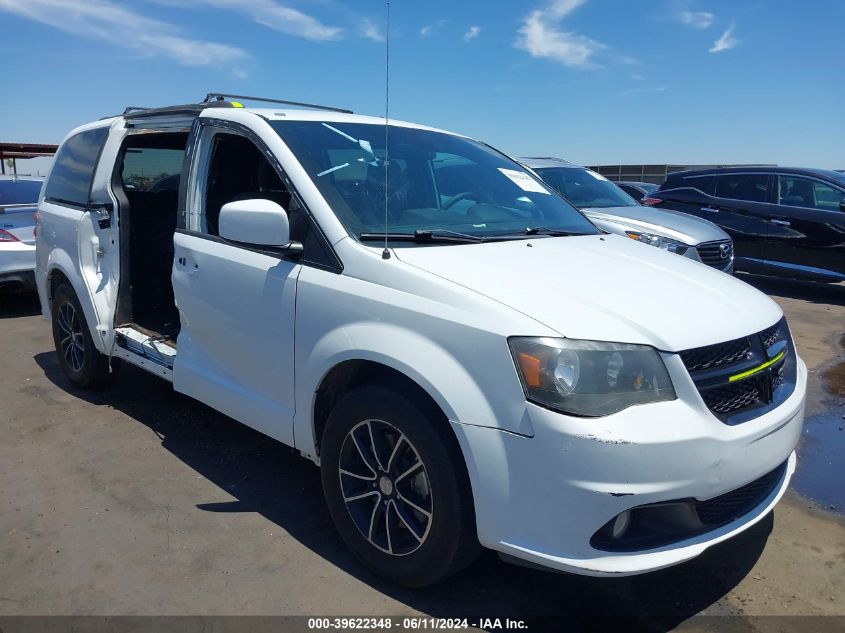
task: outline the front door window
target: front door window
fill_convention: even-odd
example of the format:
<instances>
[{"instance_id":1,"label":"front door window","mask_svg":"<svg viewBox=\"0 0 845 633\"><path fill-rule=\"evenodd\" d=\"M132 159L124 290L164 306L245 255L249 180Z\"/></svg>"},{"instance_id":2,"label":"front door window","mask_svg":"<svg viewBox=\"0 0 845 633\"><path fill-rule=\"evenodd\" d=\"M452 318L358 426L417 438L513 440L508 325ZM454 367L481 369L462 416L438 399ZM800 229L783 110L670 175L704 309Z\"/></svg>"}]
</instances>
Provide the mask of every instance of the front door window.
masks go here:
<instances>
[{"instance_id":1,"label":"front door window","mask_svg":"<svg viewBox=\"0 0 845 633\"><path fill-rule=\"evenodd\" d=\"M820 181L807 178L788 176L779 176L778 197L778 204L786 206L809 208L832 211L841 211L840 205L845 199L845 191L839 189Z\"/></svg>"}]
</instances>

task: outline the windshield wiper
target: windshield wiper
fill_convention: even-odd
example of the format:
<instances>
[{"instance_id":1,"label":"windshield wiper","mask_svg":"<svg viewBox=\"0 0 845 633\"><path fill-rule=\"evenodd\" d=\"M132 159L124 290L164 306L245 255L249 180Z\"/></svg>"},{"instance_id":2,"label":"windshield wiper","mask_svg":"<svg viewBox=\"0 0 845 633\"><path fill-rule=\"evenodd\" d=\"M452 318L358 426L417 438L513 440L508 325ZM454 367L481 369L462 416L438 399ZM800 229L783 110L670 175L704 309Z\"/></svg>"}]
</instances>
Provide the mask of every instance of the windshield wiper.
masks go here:
<instances>
[{"instance_id":1,"label":"windshield wiper","mask_svg":"<svg viewBox=\"0 0 845 633\"><path fill-rule=\"evenodd\" d=\"M396 241L406 241L418 243L477 243L486 241L485 238L457 232L446 229L435 229L425 230L419 229L411 233L361 233L358 238L363 241L382 241L386 239Z\"/></svg>"},{"instance_id":2,"label":"windshield wiper","mask_svg":"<svg viewBox=\"0 0 845 633\"><path fill-rule=\"evenodd\" d=\"M577 231L571 231L555 229L550 229L546 227L540 226L538 227L527 227L523 230L523 234L528 235L537 235L560 236L574 236L587 235L588 233Z\"/></svg>"}]
</instances>

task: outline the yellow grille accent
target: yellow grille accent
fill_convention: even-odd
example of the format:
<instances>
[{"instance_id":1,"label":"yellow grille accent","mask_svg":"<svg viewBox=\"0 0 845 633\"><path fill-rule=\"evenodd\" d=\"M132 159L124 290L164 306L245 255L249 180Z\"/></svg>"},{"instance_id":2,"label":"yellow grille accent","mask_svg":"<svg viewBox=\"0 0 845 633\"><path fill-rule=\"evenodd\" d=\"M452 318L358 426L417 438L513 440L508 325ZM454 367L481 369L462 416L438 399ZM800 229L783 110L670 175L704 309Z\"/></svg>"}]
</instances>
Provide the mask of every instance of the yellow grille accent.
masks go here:
<instances>
[{"instance_id":1,"label":"yellow grille accent","mask_svg":"<svg viewBox=\"0 0 845 633\"><path fill-rule=\"evenodd\" d=\"M785 356L786 350L782 350L778 355L766 362L756 367L729 377L729 382L734 382L749 377L762 371L776 363Z\"/></svg>"}]
</instances>

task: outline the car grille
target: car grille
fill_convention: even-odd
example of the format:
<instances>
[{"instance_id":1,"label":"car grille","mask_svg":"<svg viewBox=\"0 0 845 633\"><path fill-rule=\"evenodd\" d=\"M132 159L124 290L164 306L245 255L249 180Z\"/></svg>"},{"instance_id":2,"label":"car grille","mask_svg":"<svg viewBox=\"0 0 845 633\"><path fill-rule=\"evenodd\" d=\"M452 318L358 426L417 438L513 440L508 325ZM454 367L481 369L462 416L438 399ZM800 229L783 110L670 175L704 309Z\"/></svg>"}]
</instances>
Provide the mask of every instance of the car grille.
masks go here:
<instances>
[{"instance_id":1,"label":"car grille","mask_svg":"<svg viewBox=\"0 0 845 633\"><path fill-rule=\"evenodd\" d=\"M771 494L778 484L782 481L786 468L786 461L777 468L754 481L742 487L709 500L696 502L695 508L701 522L708 526L723 525L732 521L752 510Z\"/></svg>"},{"instance_id":2,"label":"car grille","mask_svg":"<svg viewBox=\"0 0 845 633\"><path fill-rule=\"evenodd\" d=\"M704 264L725 271L732 269L734 256L734 248L732 240L725 240L700 244L696 248L699 257Z\"/></svg>"},{"instance_id":3,"label":"car grille","mask_svg":"<svg viewBox=\"0 0 845 633\"><path fill-rule=\"evenodd\" d=\"M779 322L761 333L760 335L763 340L764 347L768 348L784 338L786 334L786 332L782 322Z\"/></svg>"},{"instance_id":4,"label":"car grille","mask_svg":"<svg viewBox=\"0 0 845 633\"><path fill-rule=\"evenodd\" d=\"M785 377L785 370L783 364L779 364L773 372L772 379L772 388L774 392L784 383Z\"/></svg>"},{"instance_id":5,"label":"car grille","mask_svg":"<svg viewBox=\"0 0 845 633\"><path fill-rule=\"evenodd\" d=\"M710 410L718 414L726 415L738 410L754 405L766 397L766 386L765 381L758 378L750 378L745 380L708 390L702 393L702 397Z\"/></svg>"},{"instance_id":6,"label":"car grille","mask_svg":"<svg viewBox=\"0 0 845 633\"><path fill-rule=\"evenodd\" d=\"M682 359L689 372L695 372L734 363L747 358L751 352L751 348L748 338L743 338L719 344L685 351L681 353Z\"/></svg>"},{"instance_id":7,"label":"car grille","mask_svg":"<svg viewBox=\"0 0 845 633\"><path fill-rule=\"evenodd\" d=\"M726 342L684 351L679 354L706 405L714 415L727 424L737 424L762 414L784 401L794 391L797 369L795 353L785 319L781 319L778 323L754 335ZM772 364L764 366L774 360Z\"/></svg>"}]
</instances>

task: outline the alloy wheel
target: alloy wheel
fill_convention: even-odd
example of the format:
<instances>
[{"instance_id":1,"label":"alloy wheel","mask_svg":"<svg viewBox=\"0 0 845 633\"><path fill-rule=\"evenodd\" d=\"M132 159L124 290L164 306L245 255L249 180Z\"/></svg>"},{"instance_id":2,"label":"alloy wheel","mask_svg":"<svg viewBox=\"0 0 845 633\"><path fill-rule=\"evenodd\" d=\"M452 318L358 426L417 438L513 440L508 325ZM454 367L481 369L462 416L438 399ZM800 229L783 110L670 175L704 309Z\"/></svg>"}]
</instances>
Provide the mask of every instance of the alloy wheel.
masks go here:
<instances>
[{"instance_id":1,"label":"alloy wheel","mask_svg":"<svg viewBox=\"0 0 845 633\"><path fill-rule=\"evenodd\" d=\"M62 355L70 368L75 372L81 371L84 361L84 340L81 322L73 305L66 301L58 309L58 325L60 332L60 338L59 343Z\"/></svg>"},{"instance_id":2,"label":"alloy wheel","mask_svg":"<svg viewBox=\"0 0 845 633\"><path fill-rule=\"evenodd\" d=\"M375 547L389 555L402 556L413 553L423 545L429 533L433 518L432 491L427 470L416 449L405 434L387 421L370 419L359 423L347 433L340 452L339 465L340 486L346 508L360 533Z\"/></svg>"}]
</instances>

